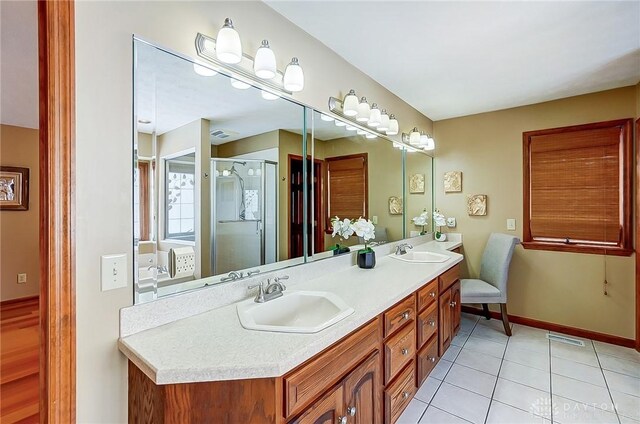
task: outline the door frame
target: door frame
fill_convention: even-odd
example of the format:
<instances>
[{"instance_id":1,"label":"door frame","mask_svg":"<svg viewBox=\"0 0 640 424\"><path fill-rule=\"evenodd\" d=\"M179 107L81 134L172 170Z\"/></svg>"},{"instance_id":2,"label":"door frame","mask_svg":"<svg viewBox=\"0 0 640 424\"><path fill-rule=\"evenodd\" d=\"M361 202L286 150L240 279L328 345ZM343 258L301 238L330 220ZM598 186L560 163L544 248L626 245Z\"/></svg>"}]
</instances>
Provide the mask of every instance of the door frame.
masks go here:
<instances>
[{"instance_id":1,"label":"door frame","mask_svg":"<svg viewBox=\"0 0 640 424\"><path fill-rule=\"evenodd\" d=\"M635 137L636 159L636 204L635 223L636 227L635 250L636 263L635 278L635 304L636 308L635 321L635 328L636 332L635 341L635 349L640 352L640 117L635 122Z\"/></svg>"},{"instance_id":2,"label":"door frame","mask_svg":"<svg viewBox=\"0 0 640 424\"><path fill-rule=\"evenodd\" d=\"M39 107L40 229L39 257L40 262L40 423L73 423L76 419L76 364L75 245L75 37L74 0L38 0Z\"/></svg>"}]
</instances>

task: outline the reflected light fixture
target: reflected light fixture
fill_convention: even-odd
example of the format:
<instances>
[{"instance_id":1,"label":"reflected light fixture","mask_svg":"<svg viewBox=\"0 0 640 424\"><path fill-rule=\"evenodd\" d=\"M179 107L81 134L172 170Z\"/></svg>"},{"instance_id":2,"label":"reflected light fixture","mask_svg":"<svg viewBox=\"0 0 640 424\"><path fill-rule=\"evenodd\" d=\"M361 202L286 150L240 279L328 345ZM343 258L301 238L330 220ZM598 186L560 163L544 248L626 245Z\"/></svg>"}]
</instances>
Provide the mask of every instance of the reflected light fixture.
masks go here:
<instances>
[{"instance_id":1,"label":"reflected light fixture","mask_svg":"<svg viewBox=\"0 0 640 424\"><path fill-rule=\"evenodd\" d=\"M268 40L263 40L261 46L257 50L254 61L254 72L257 77L264 79L271 79L275 76L277 71L276 66L276 59L273 51L270 47Z\"/></svg>"},{"instance_id":2,"label":"reflected light fixture","mask_svg":"<svg viewBox=\"0 0 640 424\"><path fill-rule=\"evenodd\" d=\"M366 97L363 96L360 101L358 105L358 109L356 117L357 122L366 122L368 121L370 117L370 113L371 109L367 101Z\"/></svg>"},{"instance_id":3,"label":"reflected light fixture","mask_svg":"<svg viewBox=\"0 0 640 424\"><path fill-rule=\"evenodd\" d=\"M388 131L390 119L385 109L383 109L381 113L380 125L376 129L380 131L385 131L385 133L387 129Z\"/></svg>"},{"instance_id":4,"label":"reflected light fixture","mask_svg":"<svg viewBox=\"0 0 640 424\"><path fill-rule=\"evenodd\" d=\"M219 31L216 40L216 58L222 62L230 64L236 64L241 62L242 58L242 47L240 38L238 32L236 31L230 18L226 18L223 26Z\"/></svg>"},{"instance_id":5,"label":"reflected light fixture","mask_svg":"<svg viewBox=\"0 0 640 424\"><path fill-rule=\"evenodd\" d=\"M351 125L347 125L346 128L347 131L356 131L357 129L357 128Z\"/></svg>"},{"instance_id":6,"label":"reflected light fixture","mask_svg":"<svg viewBox=\"0 0 640 424\"><path fill-rule=\"evenodd\" d=\"M138 119L138 123L145 125L150 124L152 120L144 119L140 118L142 119Z\"/></svg>"},{"instance_id":7,"label":"reflected light fixture","mask_svg":"<svg viewBox=\"0 0 640 424\"><path fill-rule=\"evenodd\" d=\"M261 95L263 99L268 100L276 100L280 98L278 95L271 93L267 91L261 90Z\"/></svg>"},{"instance_id":8,"label":"reflected light fixture","mask_svg":"<svg viewBox=\"0 0 640 424\"><path fill-rule=\"evenodd\" d=\"M371 105L370 117L369 118L368 125L371 127L378 127L380 124L381 117L381 113L379 109L378 108L376 102Z\"/></svg>"},{"instance_id":9,"label":"reflected light fixture","mask_svg":"<svg viewBox=\"0 0 640 424\"><path fill-rule=\"evenodd\" d=\"M422 132L421 133L419 143L420 146L425 146L428 144L429 138L426 133Z\"/></svg>"},{"instance_id":10,"label":"reflected light fixture","mask_svg":"<svg viewBox=\"0 0 640 424\"><path fill-rule=\"evenodd\" d=\"M303 71L300 65L297 57L293 57L291 61L287 66L285 70L283 81L284 89L293 92L298 92L303 90L304 86L304 76Z\"/></svg>"},{"instance_id":11,"label":"reflected light fixture","mask_svg":"<svg viewBox=\"0 0 640 424\"><path fill-rule=\"evenodd\" d=\"M364 136L368 139L373 139L377 138L376 134L368 133Z\"/></svg>"},{"instance_id":12,"label":"reflected light fixture","mask_svg":"<svg viewBox=\"0 0 640 424\"><path fill-rule=\"evenodd\" d=\"M414 127L414 128L410 134L409 139L409 143L412 145L419 145L420 143L420 134L418 131L417 127Z\"/></svg>"},{"instance_id":13,"label":"reflected light fixture","mask_svg":"<svg viewBox=\"0 0 640 424\"><path fill-rule=\"evenodd\" d=\"M427 144L424 147L424 149L429 151L435 149L435 140L429 135L427 140Z\"/></svg>"},{"instance_id":14,"label":"reflected light fixture","mask_svg":"<svg viewBox=\"0 0 640 424\"><path fill-rule=\"evenodd\" d=\"M397 135L399 131L399 125L397 120L393 114L392 113L389 117L389 125L387 131L386 130L387 135Z\"/></svg>"},{"instance_id":15,"label":"reflected light fixture","mask_svg":"<svg viewBox=\"0 0 640 424\"><path fill-rule=\"evenodd\" d=\"M209 68L198 63L193 63L193 67L195 72L199 75L207 77L215 76L218 73L212 69Z\"/></svg>"},{"instance_id":16,"label":"reflected light fixture","mask_svg":"<svg viewBox=\"0 0 640 424\"><path fill-rule=\"evenodd\" d=\"M343 114L350 117L358 115L358 108L359 102L355 92L352 88L344 98L343 105Z\"/></svg>"},{"instance_id":17,"label":"reflected light fixture","mask_svg":"<svg viewBox=\"0 0 640 424\"><path fill-rule=\"evenodd\" d=\"M251 87L251 85L233 78L231 78L231 85L235 88L243 90L247 89Z\"/></svg>"},{"instance_id":18,"label":"reflected light fixture","mask_svg":"<svg viewBox=\"0 0 640 424\"><path fill-rule=\"evenodd\" d=\"M230 176L230 171L226 169L224 171L223 169L222 175L226 177L229 176Z\"/></svg>"},{"instance_id":19,"label":"reflected light fixture","mask_svg":"<svg viewBox=\"0 0 640 424\"><path fill-rule=\"evenodd\" d=\"M357 129L357 134L360 135L366 135L367 133L367 131L361 129Z\"/></svg>"},{"instance_id":20,"label":"reflected light fixture","mask_svg":"<svg viewBox=\"0 0 640 424\"><path fill-rule=\"evenodd\" d=\"M335 125L339 127L342 127L348 125L344 122L336 119L335 121Z\"/></svg>"},{"instance_id":21,"label":"reflected light fixture","mask_svg":"<svg viewBox=\"0 0 640 424\"><path fill-rule=\"evenodd\" d=\"M331 122L335 119L327 115L323 114L321 114L321 120L329 122Z\"/></svg>"}]
</instances>

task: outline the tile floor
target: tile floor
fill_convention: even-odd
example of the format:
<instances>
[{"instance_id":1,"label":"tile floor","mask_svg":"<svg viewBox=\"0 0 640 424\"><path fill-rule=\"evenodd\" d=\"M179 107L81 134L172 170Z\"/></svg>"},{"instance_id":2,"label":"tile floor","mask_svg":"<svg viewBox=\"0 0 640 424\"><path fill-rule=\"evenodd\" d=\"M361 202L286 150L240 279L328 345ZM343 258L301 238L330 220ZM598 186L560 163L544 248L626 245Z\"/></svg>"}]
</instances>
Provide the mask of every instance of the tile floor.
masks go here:
<instances>
[{"instance_id":1,"label":"tile floor","mask_svg":"<svg viewBox=\"0 0 640 424\"><path fill-rule=\"evenodd\" d=\"M584 348L546 339L547 331L514 324L511 338L505 336L501 321L493 319L488 321L475 315L463 314L460 331L443 357L423 384L399 420L400 424L444 423L513 424L523 423L560 424L606 423L625 424L640 424L640 354L634 350L582 338Z\"/></svg>"}]
</instances>

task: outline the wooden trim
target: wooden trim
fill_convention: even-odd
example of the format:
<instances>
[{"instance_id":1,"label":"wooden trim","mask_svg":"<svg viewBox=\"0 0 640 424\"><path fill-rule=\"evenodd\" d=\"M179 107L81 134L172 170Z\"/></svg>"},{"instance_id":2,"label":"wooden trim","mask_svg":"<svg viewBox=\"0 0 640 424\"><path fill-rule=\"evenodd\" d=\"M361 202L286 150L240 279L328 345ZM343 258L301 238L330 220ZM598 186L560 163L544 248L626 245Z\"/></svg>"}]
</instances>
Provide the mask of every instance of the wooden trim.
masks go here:
<instances>
[{"instance_id":1,"label":"wooden trim","mask_svg":"<svg viewBox=\"0 0 640 424\"><path fill-rule=\"evenodd\" d=\"M139 191L140 235L140 241L149 241L150 229L150 177L149 173L150 163L149 161L138 161Z\"/></svg>"},{"instance_id":2,"label":"wooden trim","mask_svg":"<svg viewBox=\"0 0 640 424\"><path fill-rule=\"evenodd\" d=\"M523 132L523 248L531 249L592 254L602 254L620 256L629 256L633 253L632 226L632 212L633 154L632 119L622 119L616 120L541 130ZM531 233L530 204L531 200L530 191L531 178L530 180L531 137L553 134L558 134L577 131L601 129L611 127L620 127L622 132L620 143L620 157L622 174L620 181L619 194L622 205L622 214L621 221L622 232L619 245L611 247L600 244L595 245L540 241L534 240Z\"/></svg>"},{"instance_id":3,"label":"wooden trim","mask_svg":"<svg viewBox=\"0 0 640 424\"><path fill-rule=\"evenodd\" d=\"M533 319L529 318L511 315L509 313L508 317L510 322L523 325L566 334L617 345L633 348L635 343L634 339L629 339L618 336L601 333L583 329ZM462 305L462 312L468 313L476 315L484 316L482 309ZM490 311L491 318L501 320L500 312Z\"/></svg>"},{"instance_id":4,"label":"wooden trim","mask_svg":"<svg viewBox=\"0 0 640 424\"><path fill-rule=\"evenodd\" d=\"M15 304L35 300L39 298L39 295L35 295L33 296L24 297L13 299L5 300L0 302L0 308L2 308Z\"/></svg>"},{"instance_id":5,"label":"wooden trim","mask_svg":"<svg viewBox=\"0 0 640 424\"><path fill-rule=\"evenodd\" d=\"M75 180L75 63L74 0L40 0L38 4L39 69L40 185L40 328L41 332L40 361L40 418L42 423L73 423L76 419L76 400L75 273L75 206L74 202Z\"/></svg>"},{"instance_id":6,"label":"wooden trim","mask_svg":"<svg viewBox=\"0 0 640 424\"><path fill-rule=\"evenodd\" d=\"M635 247L636 257L635 286L636 291L635 295L636 303L636 317L635 324L636 332L635 349L640 352L640 118L638 118L635 123L636 164L636 213L635 217L636 221L636 249Z\"/></svg>"},{"instance_id":7,"label":"wooden trim","mask_svg":"<svg viewBox=\"0 0 640 424\"><path fill-rule=\"evenodd\" d=\"M368 152L360 153L333 157L328 157L324 159L324 178L326 187L323 187L324 195L324 207L325 225L324 234L332 234L332 229L330 226L331 220L329 195L330 188L329 183L329 166L330 162L348 159L363 158L364 166L366 171L364 177L364 190L365 194L364 201L364 214L363 218L368 219L369 217L369 185ZM357 219L357 217L341 217L342 219L346 218Z\"/></svg>"}]
</instances>

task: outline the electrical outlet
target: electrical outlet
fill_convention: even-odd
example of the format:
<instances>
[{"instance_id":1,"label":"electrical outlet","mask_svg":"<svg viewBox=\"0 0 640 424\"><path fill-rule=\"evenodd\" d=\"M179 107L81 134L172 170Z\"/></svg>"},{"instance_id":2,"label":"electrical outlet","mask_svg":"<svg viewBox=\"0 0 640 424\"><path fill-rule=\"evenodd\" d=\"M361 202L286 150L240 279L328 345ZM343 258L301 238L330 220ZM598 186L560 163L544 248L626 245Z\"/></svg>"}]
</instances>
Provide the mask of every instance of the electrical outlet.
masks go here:
<instances>
[{"instance_id":1,"label":"electrical outlet","mask_svg":"<svg viewBox=\"0 0 640 424\"><path fill-rule=\"evenodd\" d=\"M106 291L121 288L125 288L127 285L127 259L126 254L115 254L111 255L103 255L101 258L101 290Z\"/></svg>"},{"instance_id":2,"label":"electrical outlet","mask_svg":"<svg viewBox=\"0 0 640 424\"><path fill-rule=\"evenodd\" d=\"M192 246L187 247L170 249L170 274L171 278L181 278L193 276L195 271L195 252Z\"/></svg>"},{"instance_id":3,"label":"electrical outlet","mask_svg":"<svg viewBox=\"0 0 640 424\"><path fill-rule=\"evenodd\" d=\"M516 229L516 219L507 219L507 230L511 231L515 231Z\"/></svg>"},{"instance_id":4,"label":"electrical outlet","mask_svg":"<svg viewBox=\"0 0 640 424\"><path fill-rule=\"evenodd\" d=\"M454 217L448 217L446 220L446 226L449 228L455 228L456 226L456 218Z\"/></svg>"},{"instance_id":5,"label":"electrical outlet","mask_svg":"<svg viewBox=\"0 0 640 424\"><path fill-rule=\"evenodd\" d=\"M25 273L19 273L21 274L17 274L17 284L26 284L27 282L27 274Z\"/></svg>"},{"instance_id":6,"label":"electrical outlet","mask_svg":"<svg viewBox=\"0 0 640 424\"><path fill-rule=\"evenodd\" d=\"M378 216L372 216L372 223L375 225L379 224L378 223Z\"/></svg>"}]
</instances>

